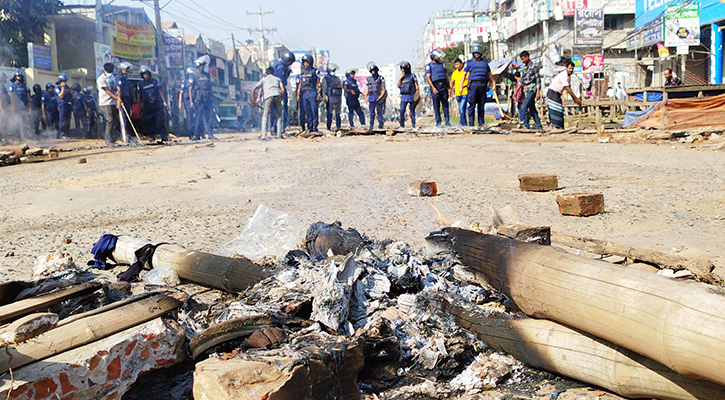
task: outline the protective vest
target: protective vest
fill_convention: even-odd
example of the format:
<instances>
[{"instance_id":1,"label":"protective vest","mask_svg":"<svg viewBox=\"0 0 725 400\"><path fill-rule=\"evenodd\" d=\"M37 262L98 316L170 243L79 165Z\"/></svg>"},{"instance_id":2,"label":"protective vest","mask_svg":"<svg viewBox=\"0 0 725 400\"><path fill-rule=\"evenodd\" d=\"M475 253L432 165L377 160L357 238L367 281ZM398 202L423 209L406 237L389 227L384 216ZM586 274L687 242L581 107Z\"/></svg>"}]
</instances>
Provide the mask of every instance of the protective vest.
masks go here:
<instances>
[{"instance_id":1,"label":"protective vest","mask_svg":"<svg viewBox=\"0 0 725 400\"><path fill-rule=\"evenodd\" d=\"M431 75L431 81L433 82L442 81L446 80L447 76L447 71L443 63L430 62L428 65L429 68L427 70Z\"/></svg>"},{"instance_id":2,"label":"protective vest","mask_svg":"<svg viewBox=\"0 0 725 400\"><path fill-rule=\"evenodd\" d=\"M78 113L85 112L83 105L82 95L79 93L74 93L73 104L73 109L75 113Z\"/></svg>"},{"instance_id":3,"label":"protective vest","mask_svg":"<svg viewBox=\"0 0 725 400\"><path fill-rule=\"evenodd\" d=\"M46 104L46 111L51 111L56 109L58 103L57 98L56 96L45 91L43 94L42 102Z\"/></svg>"},{"instance_id":4,"label":"protective vest","mask_svg":"<svg viewBox=\"0 0 725 400\"><path fill-rule=\"evenodd\" d=\"M411 73L407 73L403 78L401 84L400 91L401 95L411 95L415 93L415 82L414 80L415 76Z\"/></svg>"},{"instance_id":5,"label":"protective vest","mask_svg":"<svg viewBox=\"0 0 725 400\"><path fill-rule=\"evenodd\" d=\"M9 91L15 94L20 101L26 106L28 105L28 100L27 95L31 92L25 83L26 82L16 82L11 83Z\"/></svg>"},{"instance_id":6,"label":"protective vest","mask_svg":"<svg viewBox=\"0 0 725 400\"><path fill-rule=\"evenodd\" d=\"M279 60L274 60L271 65L274 70L274 76L278 77L282 82L285 87L287 87L289 75L290 75L291 71L289 67L285 65L285 63Z\"/></svg>"},{"instance_id":7,"label":"protective vest","mask_svg":"<svg viewBox=\"0 0 725 400\"><path fill-rule=\"evenodd\" d=\"M353 95L347 92L345 92L346 97L351 98L356 98L360 95L360 91L357 82L358 81L353 78L348 76L345 82L344 81L344 86L349 90L353 91Z\"/></svg>"},{"instance_id":8,"label":"protective vest","mask_svg":"<svg viewBox=\"0 0 725 400\"><path fill-rule=\"evenodd\" d=\"M469 81L488 81L489 77L490 69L488 61L484 59L478 60L472 59L467 62L467 68L469 71Z\"/></svg>"},{"instance_id":9,"label":"protective vest","mask_svg":"<svg viewBox=\"0 0 725 400\"><path fill-rule=\"evenodd\" d=\"M342 89L342 82L340 78L336 76L329 75L326 77L327 81L327 94L331 99L334 98L338 100L341 98L343 90Z\"/></svg>"},{"instance_id":10,"label":"protective vest","mask_svg":"<svg viewBox=\"0 0 725 400\"><path fill-rule=\"evenodd\" d=\"M205 73L201 72L195 72L193 78L192 96L194 101L210 101L212 97L212 84L209 75Z\"/></svg>"},{"instance_id":11,"label":"protective vest","mask_svg":"<svg viewBox=\"0 0 725 400\"><path fill-rule=\"evenodd\" d=\"M138 83L138 88L140 92L144 103L155 102L160 101L159 94L159 90L158 79L153 78L148 81L143 80Z\"/></svg>"},{"instance_id":12,"label":"protective vest","mask_svg":"<svg viewBox=\"0 0 725 400\"><path fill-rule=\"evenodd\" d=\"M96 112L96 105L95 100L92 96L88 95L83 95L82 99L88 108L88 112L92 115Z\"/></svg>"},{"instance_id":13,"label":"protective vest","mask_svg":"<svg viewBox=\"0 0 725 400\"><path fill-rule=\"evenodd\" d=\"M122 98L133 97L133 84L131 80L127 78L123 73L116 78L116 87L120 89L120 94Z\"/></svg>"},{"instance_id":14,"label":"protective vest","mask_svg":"<svg viewBox=\"0 0 725 400\"><path fill-rule=\"evenodd\" d=\"M61 101L69 104L73 102L73 97L71 93L71 88L68 86L66 86L64 97L60 97L61 90L61 86L59 84L55 89L56 96L59 103L61 102Z\"/></svg>"},{"instance_id":15,"label":"protective vest","mask_svg":"<svg viewBox=\"0 0 725 400\"><path fill-rule=\"evenodd\" d=\"M32 109L36 110L41 109L42 105L42 99L43 95L42 93L40 94L35 94L31 95L31 101Z\"/></svg>"},{"instance_id":16,"label":"protective vest","mask_svg":"<svg viewBox=\"0 0 725 400\"><path fill-rule=\"evenodd\" d=\"M367 77L368 95L378 95L382 92L383 80L380 74L370 75L372 76Z\"/></svg>"},{"instance_id":17,"label":"protective vest","mask_svg":"<svg viewBox=\"0 0 725 400\"><path fill-rule=\"evenodd\" d=\"M312 91L316 90L317 83L317 79L316 70L310 67L306 68L303 67L301 71L300 78L300 87L302 92Z\"/></svg>"}]
</instances>

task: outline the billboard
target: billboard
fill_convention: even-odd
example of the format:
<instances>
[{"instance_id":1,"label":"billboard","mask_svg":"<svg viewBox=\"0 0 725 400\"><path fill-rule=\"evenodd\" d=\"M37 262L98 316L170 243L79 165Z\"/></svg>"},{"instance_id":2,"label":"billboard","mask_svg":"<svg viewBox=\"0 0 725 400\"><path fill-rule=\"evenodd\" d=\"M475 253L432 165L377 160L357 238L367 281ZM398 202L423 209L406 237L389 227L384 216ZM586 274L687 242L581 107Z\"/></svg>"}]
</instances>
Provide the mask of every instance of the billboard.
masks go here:
<instances>
[{"instance_id":1,"label":"billboard","mask_svg":"<svg viewBox=\"0 0 725 400\"><path fill-rule=\"evenodd\" d=\"M94 45L96 76L100 75L104 72L103 67L104 64L112 61L112 47L102 43L94 42Z\"/></svg>"},{"instance_id":2,"label":"billboard","mask_svg":"<svg viewBox=\"0 0 725 400\"><path fill-rule=\"evenodd\" d=\"M51 71L52 67L51 46L29 42L27 45L28 47L28 55L29 67L42 70Z\"/></svg>"},{"instance_id":3,"label":"billboard","mask_svg":"<svg viewBox=\"0 0 725 400\"><path fill-rule=\"evenodd\" d=\"M163 31L164 51L165 51L167 66L170 68L183 68L185 64L184 42L183 38L184 34L182 29L169 29Z\"/></svg>"},{"instance_id":4,"label":"billboard","mask_svg":"<svg viewBox=\"0 0 725 400\"><path fill-rule=\"evenodd\" d=\"M669 47L684 46L696 46L700 44L700 29L699 6L698 2L697 3L683 4L668 6L665 12L664 35L665 46Z\"/></svg>"},{"instance_id":5,"label":"billboard","mask_svg":"<svg viewBox=\"0 0 725 400\"><path fill-rule=\"evenodd\" d=\"M604 21L604 13L603 9L589 9L581 10L577 9L575 12L575 45L580 46L599 45L603 45Z\"/></svg>"},{"instance_id":6,"label":"billboard","mask_svg":"<svg viewBox=\"0 0 725 400\"><path fill-rule=\"evenodd\" d=\"M154 47L131 45L119 42L114 37L112 48L112 53L117 56L124 58L137 59L150 59L155 57L154 52Z\"/></svg>"},{"instance_id":7,"label":"billboard","mask_svg":"<svg viewBox=\"0 0 725 400\"><path fill-rule=\"evenodd\" d=\"M117 19L116 22L116 41L119 43L128 45L139 46L153 47L156 45L154 25L146 25L138 26L125 23Z\"/></svg>"},{"instance_id":8,"label":"billboard","mask_svg":"<svg viewBox=\"0 0 725 400\"><path fill-rule=\"evenodd\" d=\"M582 57L582 72L586 74L589 73L598 73L603 71L604 61L604 55L586 55Z\"/></svg>"}]
</instances>

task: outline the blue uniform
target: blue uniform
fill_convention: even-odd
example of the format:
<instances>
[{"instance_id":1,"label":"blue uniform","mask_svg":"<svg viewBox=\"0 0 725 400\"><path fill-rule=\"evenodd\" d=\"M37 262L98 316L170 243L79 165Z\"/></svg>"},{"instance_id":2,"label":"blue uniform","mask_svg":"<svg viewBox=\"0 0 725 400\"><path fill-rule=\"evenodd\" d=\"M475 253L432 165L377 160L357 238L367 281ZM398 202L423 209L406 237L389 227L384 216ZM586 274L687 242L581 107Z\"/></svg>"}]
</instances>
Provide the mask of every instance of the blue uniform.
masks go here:
<instances>
[{"instance_id":1,"label":"blue uniform","mask_svg":"<svg viewBox=\"0 0 725 400\"><path fill-rule=\"evenodd\" d=\"M19 100L22 105L26 108L28 107L29 103L28 97L30 90L25 82L20 82L16 81L12 82L8 90L12 94L13 94L17 97L12 101L15 103Z\"/></svg>"},{"instance_id":2,"label":"blue uniform","mask_svg":"<svg viewBox=\"0 0 725 400\"><path fill-rule=\"evenodd\" d=\"M432 81L434 89L439 93L435 94L431 89L435 120L437 126L441 125L441 121L440 108L442 107L446 126L450 126L448 96L449 88L447 76L447 70L443 64L433 61L426 65L425 70L426 75L430 74L430 80Z\"/></svg>"},{"instance_id":3,"label":"blue uniform","mask_svg":"<svg viewBox=\"0 0 725 400\"><path fill-rule=\"evenodd\" d=\"M327 129L331 130L333 115L334 114L336 130L340 130L341 120L340 114L343 89L343 84L340 78L329 73L324 79L325 93L327 97L326 110L326 121Z\"/></svg>"},{"instance_id":4,"label":"blue uniform","mask_svg":"<svg viewBox=\"0 0 725 400\"><path fill-rule=\"evenodd\" d=\"M302 106L306 120L307 129L311 132L318 132L318 90L317 92L318 79L315 68L311 67L306 68L302 66L300 77L300 89Z\"/></svg>"},{"instance_id":5,"label":"blue uniform","mask_svg":"<svg viewBox=\"0 0 725 400\"><path fill-rule=\"evenodd\" d=\"M365 123L365 117L359 101L360 92L357 81L348 75L343 83L343 88L348 109L348 117L351 129L354 127L354 116L356 112L359 116L360 122L364 127Z\"/></svg>"},{"instance_id":6,"label":"blue uniform","mask_svg":"<svg viewBox=\"0 0 725 400\"><path fill-rule=\"evenodd\" d=\"M384 102L381 98L382 93L385 86L385 80L379 73L375 73L367 78L368 98L370 117L370 124L369 129L373 130L374 126L374 122L377 112L377 117L379 124L379 128L382 129L384 124L383 117L383 112Z\"/></svg>"},{"instance_id":7,"label":"blue uniform","mask_svg":"<svg viewBox=\"0 0 725 400\"><path fill-rule=\"evenodd\" d=\"M162 99L159 92L160 87L157 79L152 78L147 81L144 79L138 82L137 89L141 96L142 112L142 119L145 130L149 130L150 134L151 140L155 140L156 134L160 135L162 141L168 141L168 135L165 128L165 121L164 117L165 112Z\"/></svg>"},{"instance_id":8,"label":"blue uniform","mask_svg":"<svg viewBox=\"0 0 725 400\"><path fill-rule=\"evenodd\" d=\"M83 94L82 99L83 103L86 105L89 115L89 120L90 136L91 138L95 137L96 130L97 126L97 106L95 98L91 95Z\"/></svg>"},{"instance_id":9,"label":"blue uniform","mask_svg":"<svg viewBox=\"0 0 725 400\"><path fill-rule=\"evenodd\" d=\"M468 73L468 80L469 84L468 93L468 120L472 127L474 124L474 114L478 112L478 126L484 125L484 110L486 99L486 93L488 88L490 68L487 59L483 59L476 60L475 58L468 61L464 69L464 73Z\"/></svg>"},{"instance_id":10,"label":"blue uniform","mask_svg":"<svg viewBox=\"0 0 725 400\"><path fill-rule=\"evenodd\" d=\"M71 115L72 115L73 101L73 96L71 87L66 84L63 96L61 94L63 87L59 84L55 89L58 104L57 107L59 118L59 137L64 136L69 136Z\"/></svg>"},{"instance_id":11,"label":"blue uniform","mask_svg":"<svg viewBox=\"0 0 725 400\"><path fill-rule=\"evenodd\" d=\"M85 96L80 93L74 93L73 106L73 112L76 129L80 133L80 137L85 138L89 138L89 119L86 114L85 104L87 104L82 100Z\"/></svg>"},{"instance_id":12,"label":"blue uniform","mask_svg":"<svg viewBox=\"0 0 725 400\"><path fill-rule=\"evenodd\" d=\"M30 104L32 112L32 118L31 125L34 130L36 134L40 133L40 128L42 125L42 129L46 129L46 122L42 118L42 100L43 94L42 92L39 94L35 94L31 95L31 100Z\"/></svg>"},{"instance_id":13,"label":"blue uniform","mask_svg":"<svg viewBox=\"0 0 725 400\"><path fill-rule=\"evenodd\" d=\"M132 124L130 117L132 111L133 99L133 90L134 86L133 81L130 80L126 74L122 73L115 78L115 85L120 94L122 104L125 111L121 109L121 123L125 125L126 132L129 138L130 138L133 131Z\"/></svg>"},{"instance_id":14,"label":"blue uniform","mask_svg":"<svg viewBox=\"0 0 725 400\"><path fill-rule=\"evenodd\" d=\"M209 74L196 71L193 76L192 93L194 117L194 138L198 140L208 135L210 138L213 137L212 130L213 107L212 100L213 95L212 86Z\"/></svg>"},{"instance_id":15,"label":"blue uniform","mask_svg":"<svg viewBox=\"0 0 725 400\"><path fill-rule=\"evenodd\" d=\"M45 105L46 120L46 124L52 129L57 131L59 122L58 103L58 99L55 94L46 90L42 93L41 104Z\"/></svg>"},{"instance_id":16,"label":"blue uniform","mask_svg":"<svg viewBox=\"0 0 725 400\"><path fill-rule=\"evenodd\" d=\"M405 127L405 116L406 108L409 108L412 126L415 127L416 116L415 113L415 95L417 79L416 75L412 73L407 73L402 79L400 89L401 98L400 113L400 126Z\"/></svg>"},{"instance_id":17,"label":"blue uniform","mask_svg":"<svg viewBox=\"0 0 725 400\"><path fill-rule=\"evenodd\" d=\"M271 65L274 70L274 76L278 77L282 82L286 92L282 95L283 107L283 128L286 129L288 122L288 91L287 89L289 77L291 73L291 69L284 62L280 60L276 60L271 63ZM272 119L271 126L274 127L276 126L274 119L276 118L276 114Z\"/></svg>"}]
</instances>

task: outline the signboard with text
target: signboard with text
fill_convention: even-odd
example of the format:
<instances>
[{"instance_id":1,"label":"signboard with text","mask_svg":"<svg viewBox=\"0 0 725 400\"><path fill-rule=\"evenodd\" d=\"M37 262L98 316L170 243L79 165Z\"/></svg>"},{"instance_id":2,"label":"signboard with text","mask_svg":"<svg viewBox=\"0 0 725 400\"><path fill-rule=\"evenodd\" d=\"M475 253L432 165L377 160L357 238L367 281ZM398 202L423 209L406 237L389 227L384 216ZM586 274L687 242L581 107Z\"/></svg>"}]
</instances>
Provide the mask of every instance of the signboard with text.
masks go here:
<instances>
[{"instance_id":1,"label":"signboard with text","mask_svg":"<svg viewBox=\"0 0 725 400\"><path fill-rule=\"evenodd\" d=\"M128 45L139 46L153 47L156 45L154 25L143 25L141 26L128 24L116 19L116 41L119 43Z\"/></svg>"},{"instance_id":2,"label":"signboard with text","mask_svg":"<svg viewBox=\"0 0 725 400\"><path fill-rule=\"evenodd\" d=\"M575 12L575 45L579 46L602 45L603 41L604 25L604 13L603 9L592 9L580 10L578 8Z\"/></svg>"},{"instance_id":3,"label":"signboard with text","mask_svg":"<svg viewBox=\"0 0 725 400\"><path fill-rule=\"evenodd\" d=\"M604 55L585 55L582 59L582 72L586 74L589 73L598 73L603 71L604 61Z\"/></svg>"},{"instance_id":4,"label":"signboard with text","mask_svg":"<svg viewBox=\"0 0 725 400\"><path fill-rule=\"evenodd\" d=\"M170 68L183 68L185 64L185 61L183 33L183 29L171 29L163 31L164 50L166 55L167 65Z\"/></svg>"},{"instance_id":5,"label":"signboard with text","mask_svg":"<svg viewBox=\"0 0 725 400\"><path fill-rule=\"evenodd\" d=\"M29 67L42 70L51 71L52 67L51 46L40 44L30 42L27 44L28 48L28 53Z\"/></svg>"},{"instance_id":6,"label":"signboard with text","mask_svg":"<svg viewBox=\"0 0 725 400\"><path fill-rule=\"evenodd\" d=\"M96 76L100 75L104 72L103 67L104 64L112 61L112 47L102 43L94 42L95 68Z\"/></svg>"},{"instance_id":7,"label":"signboard with text","mask_svg":"<svg viewBox=\"0 0 725 400\"><path fill-rule=\"evenodd\" d=\"M112 54L123 58L138 59L150 59L155 57L154 52L154 47L131 45L119 42L114 37L112 49Z\"/></svg>"},{"instance_id":8,"label":"signboard with text","mask_svg":"<svg viewBox=\"0 0 725 400\"><path fill-rule=\"evenodd\" d=\"M686 46L696 46L700 44L700 29L699 6L698 2L687 4L671 5L666 8L664 28L664 39L666 47Z\"/></svg>"}]
</instances>

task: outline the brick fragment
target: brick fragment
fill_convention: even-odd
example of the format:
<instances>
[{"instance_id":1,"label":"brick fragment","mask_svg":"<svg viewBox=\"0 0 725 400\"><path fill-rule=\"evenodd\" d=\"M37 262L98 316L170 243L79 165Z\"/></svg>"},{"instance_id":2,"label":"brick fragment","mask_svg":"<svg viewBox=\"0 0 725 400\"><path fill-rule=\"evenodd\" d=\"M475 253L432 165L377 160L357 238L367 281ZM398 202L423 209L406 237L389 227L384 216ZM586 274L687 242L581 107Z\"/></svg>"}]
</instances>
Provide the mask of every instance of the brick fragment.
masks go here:
<instances>
[{"instance_id":1,"label":"brick fragment","mask_svg":"<svg viewBox=\"0 0 725 400\"><path fill-rule=\"evenodd\" d=\"M410 183L408 193L412 196L437 196L437 185L435 181L429 180L418 180Z\"/></svg>"},{"instance_id":2,"label":"brick fragment","mask_svg":"<svg viewBox=\"0 0 725 400\"><path fill-rule=\"evenodd\" d=\"M585 216L589 216L604 213L604 198L602 193L572 193L557 196L556 201L559 206L559 210L561 215Z\"/></svg>"},{"instance_id":3,"label":"brick fragment","mask_svg":"<svg viewBox=\"0 0 725 400\"><path fill-rule=\"evenodd\" d=\"M542 174L522 174L518 176L520 188L521 191L549 191L558 189L558 178L556 175Z\"/></svg>"}]
</instances>

